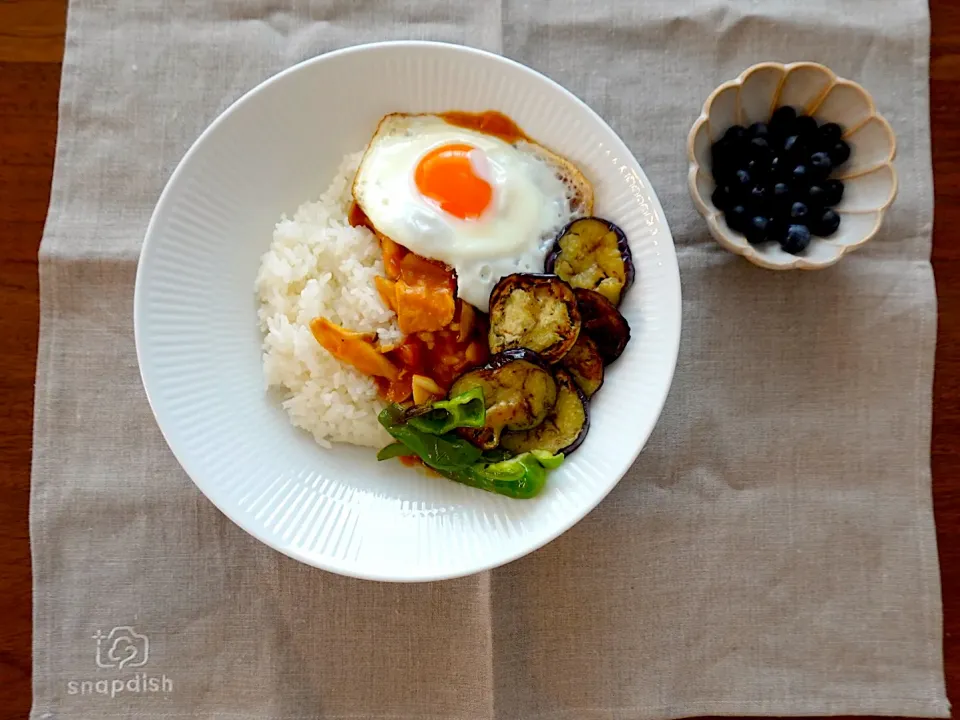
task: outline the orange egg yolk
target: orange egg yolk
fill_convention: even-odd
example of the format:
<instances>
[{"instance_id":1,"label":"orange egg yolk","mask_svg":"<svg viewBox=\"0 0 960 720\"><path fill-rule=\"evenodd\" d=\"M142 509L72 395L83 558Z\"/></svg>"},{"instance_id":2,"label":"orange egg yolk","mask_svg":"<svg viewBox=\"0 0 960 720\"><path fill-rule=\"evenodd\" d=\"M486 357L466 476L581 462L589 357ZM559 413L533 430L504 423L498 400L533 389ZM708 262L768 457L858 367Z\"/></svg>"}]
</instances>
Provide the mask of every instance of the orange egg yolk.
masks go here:
<instances>
[{"instance_id":1,"label":"orange egg yolk","mask_svg":"<svg viewBox=\"0 0 960 720\"><path fill-rule=\"evenodd\" d=\"M474 219L481 216L491 202L493 191L491 185L485 180L477 175L470 161L469 153L477 149L467 144L453 143L437 147L425 154L416 167L414 177L416 185L421 194L437 203L442 210L460 219Z\"/></svg>"}]
</instances>

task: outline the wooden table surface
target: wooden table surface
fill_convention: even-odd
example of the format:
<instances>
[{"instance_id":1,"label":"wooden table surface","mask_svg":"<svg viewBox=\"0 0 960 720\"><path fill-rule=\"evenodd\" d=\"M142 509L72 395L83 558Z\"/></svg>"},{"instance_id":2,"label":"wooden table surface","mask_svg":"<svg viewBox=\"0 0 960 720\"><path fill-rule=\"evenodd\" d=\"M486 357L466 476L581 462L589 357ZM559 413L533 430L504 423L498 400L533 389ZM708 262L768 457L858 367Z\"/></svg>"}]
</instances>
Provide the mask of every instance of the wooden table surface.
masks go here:
<instances>
[{"instance_id":1,"label":"wooden table surface","mask_svg":"<svg viewBox=\"0 0 960 720\"><path fill-rule=\"evenodd\" d=\"M66 0L0 0L0 309L0 336L3 347L0 375L0 720L26 717L31 703L31 579L28 523L34 378L38 328L37 253L48 205L56 139L58 95L66 18ZM960 1L931 0L931 112L936 200L933 262L938 286L939 321L934 398L932 457L934 495L942 576L945 623L945 653L948 690L955 702L960 698L960 432L960 121Z\"/></svg>"}]
</instances>

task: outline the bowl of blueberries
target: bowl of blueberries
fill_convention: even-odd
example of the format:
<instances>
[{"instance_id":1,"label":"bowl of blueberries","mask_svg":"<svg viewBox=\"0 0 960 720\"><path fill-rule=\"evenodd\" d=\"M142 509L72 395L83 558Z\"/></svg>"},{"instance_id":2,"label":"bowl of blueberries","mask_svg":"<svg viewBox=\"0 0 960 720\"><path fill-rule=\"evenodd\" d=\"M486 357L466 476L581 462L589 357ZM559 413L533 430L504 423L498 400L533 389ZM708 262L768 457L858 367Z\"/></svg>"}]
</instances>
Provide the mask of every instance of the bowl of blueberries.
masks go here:
<instances>
[{"instance_id":1,"label":"bowl of blueberries","mask_svg":"<svg viewBox=\"0 0 960 720\"><path fill-rule=\"evenodd\" d=\"M747 69L736 79L720 85L708 98L688 137L689 187L693 202L706 220L712 236L725 248L767 269L817 269L835 264L844 254L868 242L877 232L897 192L897 177L893 162L896 151L895 136L888 122L877 112L871 96L859 84L837 77L831 70L817 63L804 62L788 64L762 63Z\"/></svg>"}]
</instances>

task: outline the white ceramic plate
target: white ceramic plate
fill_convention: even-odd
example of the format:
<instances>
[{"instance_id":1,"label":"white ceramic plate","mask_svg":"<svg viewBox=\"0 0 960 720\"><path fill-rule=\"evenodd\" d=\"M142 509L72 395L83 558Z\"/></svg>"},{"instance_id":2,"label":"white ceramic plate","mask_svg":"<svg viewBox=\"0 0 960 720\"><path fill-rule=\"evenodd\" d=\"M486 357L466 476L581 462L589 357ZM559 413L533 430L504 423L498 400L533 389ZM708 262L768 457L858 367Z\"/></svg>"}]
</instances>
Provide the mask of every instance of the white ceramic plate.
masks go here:
<instances>
[{"instance_id":1,"label":"white ceramic plate","mask_svg":"<svg viewBox=\"0 0 960 720\"><path fill-rule=\"evenodd\" d=\"M176 457L201 490L231 519L266 544L305 563L346 575L388 581L424 581L465 575L507 563L541 546L575 524L609 492L635 460L658 419L672 379L680 335L680 283L674 247L660 204L635 158L610 128L580 100L544 76L505 58L458 46L402 41L354 47L306 61L266 81L231 106L200 136L171 177L151 220L141 254L135 293L135 332L142 379L159 426ZM327 451L291 425L282 409L264 390L253 284L261 254L268 248L275 222L324 190L342 156L362 149L382 115L392 112L497 109L512 117L529 135L577 163L596 186L596 213L617 222L629 236L638 277L622 308L634 336L591 405L591 430L582 447L550 476L546 490L535 500L513 500L424 475L394 462L377 463L373 450L343 446Z\"/></svg>"}]
</instances>

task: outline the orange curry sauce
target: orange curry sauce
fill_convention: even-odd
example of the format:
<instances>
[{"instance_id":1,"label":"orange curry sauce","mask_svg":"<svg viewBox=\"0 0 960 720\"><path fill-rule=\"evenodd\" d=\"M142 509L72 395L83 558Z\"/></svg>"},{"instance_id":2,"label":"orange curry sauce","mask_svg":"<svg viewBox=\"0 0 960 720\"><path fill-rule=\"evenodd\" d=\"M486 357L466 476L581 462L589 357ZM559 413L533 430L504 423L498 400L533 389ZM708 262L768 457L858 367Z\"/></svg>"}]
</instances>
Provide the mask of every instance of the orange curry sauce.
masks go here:
<instances>
[{"instance_id":1,"label":"orange curry sauce","mask_svg":"<svg viewBox=\"0 0 960 720\"><path fill-rule=\"evenodd\" d=\"M437 115L452 125L469 129L485 134L497 137L508 143L512 143L523 140L528 142L529 138L511 118L497 111L486 111L477 113L457 111L438 113Z\"/></svg>"},{"instance_id":2,"label":"orange curry sauce","mask_svg":"<svg viewBox=\"0 0 960 720\"><path fill-rule=\"evenodd\" d=\"M453 271L442 263L422 258L377 233L384 256L385 278L377 278L377 288L388 307L397 311L401 329L407 335L401 344L386 351L385 355L400 371L398 378L373 377L380 396L388 402L401 402L411 398L413 375L430 377L445 394L456 378L464 372L483 363L488 359L487 330L486 316L459 300L454 301L455 279ZM360 208L353 203L349 216L350 225L367 227L376 232ZM453 302L448 318L431 315L446 302ZM394 294L398 283L407 291ZM430 331L424 327L440 327Z\"/></svg>"}]
</instances>

